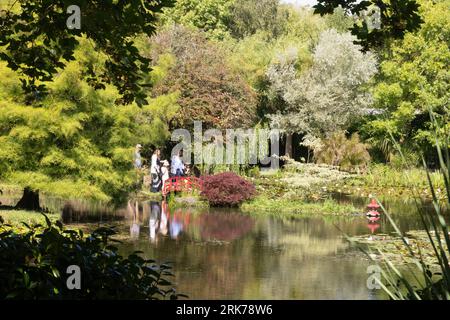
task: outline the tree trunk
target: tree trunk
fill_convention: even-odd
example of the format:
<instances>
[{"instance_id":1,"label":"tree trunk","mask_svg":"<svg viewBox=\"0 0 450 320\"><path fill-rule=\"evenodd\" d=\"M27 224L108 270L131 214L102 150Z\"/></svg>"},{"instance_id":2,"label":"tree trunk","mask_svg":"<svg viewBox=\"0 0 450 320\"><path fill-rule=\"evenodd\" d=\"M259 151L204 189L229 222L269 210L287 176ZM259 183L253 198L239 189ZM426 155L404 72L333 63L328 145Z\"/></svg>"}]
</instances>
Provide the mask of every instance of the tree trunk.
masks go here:
<instances>
[{"instance_id":1,"label":"tree trunk","mask_svg":"<svg viewBox=\"0 0 450 320\"><path fill-rule=\"evenodd\" d=\"M293 134L289 133L286 133L286 139L285 152L285 156L287 156L291 158L292 160L293 156Z\"/></svg>"},{"instance_id":2,"label":"tree trunk","mask_svg":"<svg viewBox=\"0 0 450 320\"><path fill-rule=\"evenodd\" d=\"M20 209L36 211L41 211L41 208L39 202L39 191L34 191L32 190L28 187L26 187L23 192L23 196L22 197L18 202L15 207L16 209Z\"/></svg>"}]
</instances>

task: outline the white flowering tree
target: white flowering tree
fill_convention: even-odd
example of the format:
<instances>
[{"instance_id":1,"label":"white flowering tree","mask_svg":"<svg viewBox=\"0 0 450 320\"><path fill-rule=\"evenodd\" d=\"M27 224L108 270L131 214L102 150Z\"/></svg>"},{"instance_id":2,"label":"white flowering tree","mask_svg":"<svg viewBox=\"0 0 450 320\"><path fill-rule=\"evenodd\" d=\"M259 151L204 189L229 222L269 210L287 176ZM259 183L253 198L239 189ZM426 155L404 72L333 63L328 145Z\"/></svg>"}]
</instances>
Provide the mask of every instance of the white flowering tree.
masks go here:
<instances>
[{"instance_id":1,"label":"white flowering tree","mask_svg":"<svg viewBox=\"0 0 450 320\"><path fill-rule=\"evenodd\" d=\"M321 33L318 43L312 52L312 62L308 68L300 68L298 60L299 55L297 49L289 49L279 56L276 62L269 67L267 75L271 83L272 90L282 97L285 102L285 108L269 116L272 127L283 130L287 136L286 154L292 157L292 134L298 132L306 135L309 142L328 136L336 131L344 129L353 121L363 114L372 102L366 86L378 69L375 56L371 52L363 53L360 46L354 44L355 37L348 33L341 34L331 28Z\"/></svg>"}]
</instances>

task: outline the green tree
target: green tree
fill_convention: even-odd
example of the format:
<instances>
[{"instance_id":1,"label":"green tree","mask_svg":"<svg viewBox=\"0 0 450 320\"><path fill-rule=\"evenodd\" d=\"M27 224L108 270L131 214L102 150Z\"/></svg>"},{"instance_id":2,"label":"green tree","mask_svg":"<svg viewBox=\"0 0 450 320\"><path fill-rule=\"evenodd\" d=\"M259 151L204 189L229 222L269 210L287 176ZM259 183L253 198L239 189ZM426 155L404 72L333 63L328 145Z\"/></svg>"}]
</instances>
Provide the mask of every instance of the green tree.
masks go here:
<instances>
[{"instance_id":1,"label":"green tree","mask_svg":"<svg viewBox=\"0 0 450 320\"><path fill-rule=\"evenodd\" d=\"M87 38L94 44L95 50L108 56L100 73L88 68L81 75L95 88L104 88L105 84L113 84L118 90L117 102L127 104L136 101L140 106L146 103L144 75L150 71L150 61L141 55L134 44L133 37L143 33L150 36L154 33L157 15L163 8L172 4L172 0L140 1L142 0L112 1L95 0L91 1L75 0L61 0L57 1L45 0L1 0L0 15L0 60L6 61L9 68L19 73L23 89L28 95L27 103L43 96L47 90L44 82L50 81L59 70L64 68L68 62L74 59L74 53L80 36ZM71 5L78 5L81 11L81 29L69 29L66 24L69 16L66 12Z\"/></svg>"},{"instance_id":2,"label":"green tree","mask_svg":"<svg viewBox=\"0 0 450 320\"><path fill-rule=\"evenodd\" d=\"M318 15L315 15L312 9L308 8L299 8L292 6L283 6L287 16L286 21L285 31L281 37L280 37L283 42L292 44L293 43L303 43L311 48L312 48L316 45L320 35L323 31L332 27L327 25L326 19Z\"/></svg>"},{"instance_id":3,"label":"green tree","mask_svg":"<svg viewBox=\"0 0 450 320\"><path fill-rule=\"evenodd\" d=\"M250 0L241 0L235 2L232 7L228 26L232 35L237 38L243 38L247 36L252 35L259 31L263 31L274 37L280 34L283 29L284 24L281 15L283 11L279 10L279 0L262 0L258 1Z\"/></svg>"},{"instance_id":4,"label":"green tree","mask_svg":"<svg viewBox=\"0 0 450 320\"><path fill-rule=\"evenodd\" d=\"M328 28L334 29L341 33L348 31L353 25L354 23L354 19L349 15L345 12L345 10L340 7L339 7L335 9L334 10L333 14L329 14L324 16L326 23Z\"/></svg>"},{"instance_id":5,"label":"green tree","mask_svg":"<svg viewBox=\"0 0 450 320\"><path fill-rule=\"evenodd\" d=\"M236 0L177 0L174 7L164 10L164 14L161 17L162 23L166 25L179 24L189 27L194 27L207 33L208 37L214 39L222 40L230 36L227 25L231 15L231 8L235 1Z\"/></svg>"},{"instance_id":6,"label":"green tree","mask_svg":"<svg viewBox=\"0 0 450 320\"><path fill-rule=\"evenodd\" d=\"M348 14L359 18L355 22L351 30L352 34L358 37L357 42L367 49L381 46L392 39L401 39L406 32L417 30L422 22L419 12L419 5L416 0L372 0L366 1L344 0L318 0L318 4L314 6L315 12L322 15L327 14L332 14L336 8L340 7ZM376 20L377 27L372 26L365 17Z\"/></svg>"},{"instance_id":7,"label":"green tree","mask_svg":"<svg viewBox=\"0 0 450 320\"><path fill-rule=\"evenodd\" d=\"M450 59L450 0L436 2L425 0L421 2L421 15L424 21L419 31L407 33L404 39L393 44L390 48L390 53L381 64L381 72L378 83L374 89L375 106L382 111L382 115L371 121L363 128L370 142L383 150L388 161L395 152L391 142L391 135L407 150L415 151L419 148L431 152L434 144L433 131L429 115L431 109L441 124L441 130L446 132L449 128L450 74L449 67Z\"/></svg>"},{"instance_id":8,"label":"green tree","mask_svg":"<svg viewBox=\"0 0 450 320\"><path fill-rule=\"evenodd\" d=\"M148 145L160 145L169 137L168 124L177 111L177 92L149 99L149 104L141 108L134 103L124 106L117 106L114 102L121 96L116 87L107 84L104 89L94 89L83 79L82 72L88 68L101 71L108 56L97 52L88 39L78 39L80 46L74 53L75 60L68 63L53 81L45 83L49 91L47 96L30 104L26 103L17 73L7 68L3 62L0 63L2 79L0 86L0 165L0 180L24 187L24 195L17 205L26 209L39 209L39 191L62 197L91 198L102 200L115 199L130 190L135 180L132 164L132 156L133 146L137 143ZM153 73L146 76L149 82L161 77L160 73L164 66L158 66Z\"/></svg>"},{"instance_id":9,"label":"green tree","mask_svg":"<svg viewBox=\"0 0 450 320\"><path fill-rule=\"evenodd\" d=\"M258 32L253 35L244 38L238 41L231 41L223 45L230 53L228 60L233 68L242 75L246 82L252 86L255 90L259 90L262 81L264 81L266 71L272 60L276 49L276 40L272 39L264 32Z\"/></svg>"}]
</instances>

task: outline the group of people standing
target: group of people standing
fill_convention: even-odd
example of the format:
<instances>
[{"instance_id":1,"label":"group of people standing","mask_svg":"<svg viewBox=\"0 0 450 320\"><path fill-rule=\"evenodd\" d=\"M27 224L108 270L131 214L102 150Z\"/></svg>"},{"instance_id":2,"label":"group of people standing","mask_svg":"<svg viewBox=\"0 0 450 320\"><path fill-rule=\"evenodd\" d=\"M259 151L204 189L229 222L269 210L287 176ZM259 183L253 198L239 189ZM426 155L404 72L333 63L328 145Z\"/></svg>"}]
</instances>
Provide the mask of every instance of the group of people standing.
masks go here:
<instances>
[{"instance_id":1,"label":"group of people standing","mask_svg":"<svg viewBox=\"0 0 450 320\"><path fill-rule=\"evenodd\" d=\"M178 153L172 156L171 164L166 160L161 160L161 153L160 149L155 149L151 157L150 170L151 182L150 191L154 193L160 192L164 186L164 184L170 177L183 176L185 175L185 165L182 160L182 156L181 152ZM136 169L143 169L143 164L141 154L142 147L139 143L135 148L134 161L134 165Z\"/></svg>"}]
</instances>

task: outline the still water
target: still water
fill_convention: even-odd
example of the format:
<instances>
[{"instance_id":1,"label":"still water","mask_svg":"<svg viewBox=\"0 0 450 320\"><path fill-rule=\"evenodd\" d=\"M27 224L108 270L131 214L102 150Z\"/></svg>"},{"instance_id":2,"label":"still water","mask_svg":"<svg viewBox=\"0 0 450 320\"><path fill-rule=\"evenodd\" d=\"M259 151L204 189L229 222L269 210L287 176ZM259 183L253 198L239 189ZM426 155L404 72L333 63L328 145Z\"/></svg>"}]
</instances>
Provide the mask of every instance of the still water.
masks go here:
<instances>
[{"instance_id":1,"label":"still water","mask_svg":"<svg viewBox=\"0 0 450 320\"><path fill-rule=\"evenodd\" d=\"M376 223L369 224L365 216L356 214L348 218L311 218L285 219L268 216L254 216L230 209L209 209L202 211L183 209L170 210L166 204L157 202L138 202L130 201L120 209L105 208L102 204L95 206L89 203L48 201L47 206L62 209L63 222L81 224L90 228L112 223L118 228L122 242L119 250L126 255L139 249L148 258L152 258L162 263L171 261L178 292L187 294L192 299L377 299L381 297L381 291L367 289L367 268L370 262L357 249L349 246L343 238L343 232L352 235L384 233L393 231L384 217ZM386 206L404 231L421 228L415 205L410 203L386 201ZM364 212L367 199L353 199L334 195L341 202L353 202Z\"/></svg>"},{"instance_id":2,"label":"still water","mask_svg":"<svg viewBox=\"0 0 450 320\"><path fill-rule=\"evenodd\" d=\"M134 250L142 250L146 256L155 258L160 261L173 261L178 291L188 293L191 298L198 299L368 299L374 294L366 288L366 274L367 262L354 254L348 254L348 249L339 232L333 224L320 219L285 220L273 218L256 218L229 210L210 210L206 212L195 213L184 210L177 210L170 212L163 206L151 202L149 211L144 203L140 218L130 222L130 241L123 245L123 250L129 253ZM362 225L354 225L349 227L356 232Z\"/></svg>"}]
</instances>

